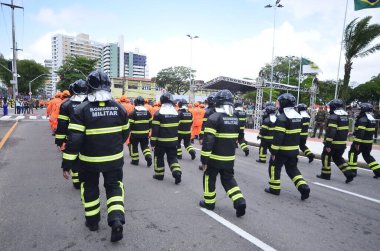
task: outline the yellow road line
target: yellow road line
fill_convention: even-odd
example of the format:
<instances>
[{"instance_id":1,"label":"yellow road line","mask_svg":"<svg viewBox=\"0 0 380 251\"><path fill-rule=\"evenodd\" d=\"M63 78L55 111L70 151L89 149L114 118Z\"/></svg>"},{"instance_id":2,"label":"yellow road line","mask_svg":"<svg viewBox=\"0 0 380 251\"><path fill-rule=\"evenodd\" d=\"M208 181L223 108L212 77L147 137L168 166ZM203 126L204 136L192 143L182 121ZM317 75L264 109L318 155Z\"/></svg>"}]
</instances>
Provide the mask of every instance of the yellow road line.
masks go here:
<instances>
[{"instance_id":1,"label":"yellow road line","mask_svg":"<svg viewBox=\"0 0 380 251\"><path fill-rule=\"evenodd\" d=\"M10 136L17 125L19 123L16 121L13 125L8 131L5 135L0 142L0 151L4 145L5 144L7 140Z\"/></svg>"}]
</instances>

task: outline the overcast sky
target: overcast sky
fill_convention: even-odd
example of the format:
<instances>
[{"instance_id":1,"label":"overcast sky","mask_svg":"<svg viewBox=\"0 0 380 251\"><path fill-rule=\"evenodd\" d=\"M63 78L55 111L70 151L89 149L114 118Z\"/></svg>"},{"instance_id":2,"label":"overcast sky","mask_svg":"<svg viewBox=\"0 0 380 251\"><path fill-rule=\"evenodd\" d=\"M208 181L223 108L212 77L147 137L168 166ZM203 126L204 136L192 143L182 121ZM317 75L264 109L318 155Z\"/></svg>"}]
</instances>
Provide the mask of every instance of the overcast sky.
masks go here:
<instances>
[{"instance_id":1,"label":"overcast sky","mask_svg":"<svg viewBox=\"0 0 380 251\"><path fill-rule=\"evenodd\" d=\"M51 58L51 35L58 33L71 34L88 33L91 39L101 42L117 42L120 35L125 35L125 50L132 51L136 48L147 55L151 78L155 76L157 72L166 67L182 65L190 66L190 40L185 34L197 35L201 38L193 40L193 68L197 70L197 79L210 80L220 75L239 78L247 77L256 78L262 65L272 62L273 10L264 8L267 3L273 4L276 0L189 0L185 1L173 0L141 0L137 1L125 0L75 0L56 1L46 0L14 0L15 4L24 6L24 11L16 10L16 29L18 46L24 50L19 53L19 57L33 59L42 63L44 59ZM277 10L276 25L275 56L293 55L306 57L314 61L322 70L321 79L336 79L345 7L345 0L281 0L285 7ZM380 52L363 59L355 59L351 80L360 83L368 81L371 77L380 73ZM3 5L1 9L0 26L0 52L8 58L12 58L11 47L11 11ZM380 23L380 8L354 11L354 0L349 0L348 22L357 17L373 15L372 22ZM10 2L10 0L0 0L2 2ZM344 56L341 68L343 69Z\"/></svg>"}]
</instances>

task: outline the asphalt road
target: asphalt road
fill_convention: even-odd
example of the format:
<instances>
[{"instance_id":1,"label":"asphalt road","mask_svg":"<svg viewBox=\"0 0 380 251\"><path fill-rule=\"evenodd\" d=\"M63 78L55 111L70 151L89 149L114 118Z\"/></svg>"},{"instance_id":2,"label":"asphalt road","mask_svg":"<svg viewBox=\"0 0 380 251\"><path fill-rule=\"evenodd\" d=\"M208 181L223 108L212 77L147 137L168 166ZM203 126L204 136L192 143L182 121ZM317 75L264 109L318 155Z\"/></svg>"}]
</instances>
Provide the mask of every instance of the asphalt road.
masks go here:
<instances>
[{"instance_id":1,"label":"asphalt road","mask_svg":"<svg viewBox=\"0 0 380 251\"><path fill-rule=\"evenodd\" d=\"M185 152L184 159L180 161L183 172L183 182L179 185L175 185L167 167L164 181L152 180L153 168L148 168L140 156L140 167L131 166L127 150L125 149L124 181L126 189L126 224L124 230L124 238L120 243L114 244L110 243L110 230L107 225L104 189L101 189L102 217L99 232L89 232L85 226L82 206L79 192L72 187L71 182L63 179L60 168L61 155L54 145L47 121L25 121L20 122L0 153L0 250L259 250L257 239L278 250L378 250L380 243L380 180L372 179L372 173L366 170L359 170L359 176L350 184L344 184L345 178L334 165L333 169L332 180L326 181L315 178L321 167L320 160L308 165L306 158L300 158L299 168L311 187L311 196L307 201L301 201L298 192L283 170L281 195L277 197L264 192L268 179L267 165L255 163L258 153L257 148L251 148L251 155L245 158L242 151L238 150L235 171L235 176L246 199L248 207L246 215L241 218L236 218L232 203L223 190L219 180L217 182L217 204L214 212L226 221L222 224L200 209L198 203L202 196L202 172L198 170L199 158L193 161ZM238 228L235 233L228 227L232 223ZM341 189L355 194L343 193L332 188ZM315 184L315 182L332 186L326 187Z\"/></svg>"}]
</instances>

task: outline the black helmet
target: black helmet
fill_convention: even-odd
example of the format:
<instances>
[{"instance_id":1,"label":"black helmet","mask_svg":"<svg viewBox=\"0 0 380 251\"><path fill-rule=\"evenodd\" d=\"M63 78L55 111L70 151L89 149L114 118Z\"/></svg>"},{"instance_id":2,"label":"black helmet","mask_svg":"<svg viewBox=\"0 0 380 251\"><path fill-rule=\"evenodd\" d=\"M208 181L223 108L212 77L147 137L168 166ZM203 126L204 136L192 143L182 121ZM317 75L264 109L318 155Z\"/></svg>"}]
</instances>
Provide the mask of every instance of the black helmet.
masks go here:
<instances>
[{"instance_id":1,"label":"black helmet","mask_svg":"<svg viewBox=\"0 0 380 251\"><path fill-rule=\"evenodd\" d=\"M161 95L160 99L160 103L162 104L169 103L174 104L174 102L173 95L169 92L164 93L163 95Z\"/></svg>"},{"instance_id":2,"label":"black helmet","mask_svg":"<svg viewBox=\"0 0 380 251\"><path fill-rule=\"evenodd\" d=\"M241 107L243 106L243 102L240 100L236 100L234 104L234 108Z\"/></svg>"},{"instance_id":3,"label":"black helmet","mask_svg":"<svg viewBox=\"0 0 380 251\"><path fill-rule=\"evenodd\" d=\"M265 103L265 107L270 106L274 106L275 107L276 106L274 102L269 102L269 101Z\"/></svg>"},{"instance_id":4,"label":"black helmet","mask_svg":"<svg viewBox=\"0 0 380 251\"><path fill-rule=\"evenodd\" d=\"M134 105L137 106L143 106L145 102L144 98L142 96L138 96L134 101Z\"/></svg>"},{"instance_id":5,"label":"black helmet","mask_svg":"<svg viewBox=\"0 0 380 251\"><path fill-rule=\"evenodd\" d=\"M92 72L88 75L87 80L87 84L89 91L97 90L101 90L110 91L111 83L110 79L109 79L108 75L101 70L98 69L98 70Z\"/></svg>"},{"instance_id":6,"label":"black helmet","mask_svg":"<svg viewBox=\"0 0 380 251\"><path fill-rule=\"evenodd\" d=\"M340 108L343 108L344 104L342 100L340 99L335 99L331 100L328 104L330 108L330 113L331 113L336 110Z\"/></svg>"},{"instance_id":7,"label":"black helmet","mask_svg":"<svg viewBox=\"0 0 380 251\"><path fill-rule=\"evenodd\" d=\"M228 90L224 89L226 90L221 90L216 93L214 100L215 100L215 104L216 106L227 105L233 105L233 97L232 93Z\"/></svg>"},{"instance_id":8,"label":"black helmet","mask_svg":"<svg viewBox=\"0 0 380 251\"><path fill-rule=\"evenodd\" d=\"M181 109L183 106L187 106L188 102L184 99L181 99L178 103L178 107Z\"/></svg>"},{"instance_id":9,"label":"black helmet","mask_svg":"<svg viewBox=\"0 0 380 251\"><path fill-rule=\"evenodd\" d=\"M369 103L361 103L360 105L360 109L362 110L359 110L363 113L368 112L373 112L373 105Z\"/></svg>"},{"instance_id":10,"label":"black helmet","mask_svg":"<svg viewBox=\"0 0 380 251\"><path fill-rule=\"evenodd\" d=\"M215 99L214 101L215 95L215 93L212 93L207 97L206 102L207 103L209 107L211 107L215 105Z\"/></svg>"},{"instance_id":11,"label":"black helmet","mask_svg":"<svg viewBox=\"0 0 380 251\"><path fill-rule=\"evenodd\" d=\"M68 89L70 93L70 95L73 95L74 94L73 89L73 87L74 83L70 84Z\"/></svg>"},{"instance_id":12,"label":"black helmet","mask_svg":"<svg viewBox=\"0 0 380 251\"><path fill-rule=\"evenodd\" d=\"M298 112L305 111L307 110L307 105L303 103L301 103L297 105L297 108Z\"/></svg>"},{"instance_id":13,"label":"black helmet","mask_svg":"<svg viewBox=\"0 0 380 251\"><path fill-rule=\"evenodd\" d=\"M87 85L85 80L79 79L70 85L69 90L71 92L76 95L86 95L88 91Z\"/></svg>"},{"instance_id":14,"label":"black helmet","mask_svg":"<svg viewBox=\"0 0 380 251\"><path fill-rule=\"evenodd\" d=\"M276 112L276 107L274 106L266 106L265 109L265 115L275 114Z\"/></svg>"},{"instance_id":15,"label":"black helmet","mask_svg":"<svg viewBox=\"0 0 380 251\"><path fill-rule=\"evenodd\" d=\"M279 101L280 108L295 107L296 102L296 98L291 94L289 93L285 93L281 95L280 95L277 100Z\"/></svg>"}]
</instances>

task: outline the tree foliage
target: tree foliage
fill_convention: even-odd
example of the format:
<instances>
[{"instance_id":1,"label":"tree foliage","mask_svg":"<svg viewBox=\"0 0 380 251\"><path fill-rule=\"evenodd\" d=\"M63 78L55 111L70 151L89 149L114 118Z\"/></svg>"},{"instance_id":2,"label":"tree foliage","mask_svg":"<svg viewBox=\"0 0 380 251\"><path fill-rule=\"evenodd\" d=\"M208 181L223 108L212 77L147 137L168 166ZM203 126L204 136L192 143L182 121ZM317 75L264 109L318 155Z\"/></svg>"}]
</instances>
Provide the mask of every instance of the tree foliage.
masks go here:
<instances>
[{"instance_id":1,"label":"tree foliage","mask_svg":"<svg viewBox=\"0 0 380 251\"><path fill-rule=\"evenodd\" d=\"M380 49L380 43L372 45L372 43L376 38L380 37L380 24L368 24L372 18L370 15L359 20L357 18L350 22L346 27L344 36L344 40L345 54L346 62L344 68L344 77L342 89L340 95L344 100L349 100L349 88L350 76L352 68L353 63L352 59L359 57L365 57L375 52Z\"/></svg>"},{"instance_id":2,"label":"tree foliage","mask_svg":"<svg viewBox=\"0 0 380 251\"><path fill-rule=\"evenodd\" d=\"M290 60L290 75L289 73L290 79L289 84L294 85L298 85L298 81L300 64L300 58L295 57L290 59L285 57L276 57L274 61L273 80L274 82L286 84L288 83L289 63ZM266 80L270 80L271 78L271 64L266 64L265 66L261 68L261 72Z\"/></svg>"},{"instance_id":3,"label":"tree foliage","mask_svg":"<svg viewBox=\"0 0 380 251\"><path fill-rule=\"evenodd\" d=\"M193 79L194 79L195 70L190 69L192 68L181 66L177 66L175 67L171 67L163 69L159 72L158 73L155 79L158 86L165 89L173 94L177 94L182 95L189 91L190 87L189 80L190 82L190 75L192 80Z\"/></svg>"},{"instance_id":4,"label":"tree foliage","mask_svg":"<svg viewBox=\"0 0 380 251\"><path fill-rule=\"evenodd\" d=\"M43 65L38 63L33 60L17 60L17 72L20 76L18 79L18 91L20 94L27 95L29 91L29 82L39 76L43 74L49 74L49 71ZM12 79L12 74L8 71L1 67L0 76L1 80L9 87L11 86L10 82ZM48 76L43 76L33 81L31 87L32 93L36 93L36 90L43 86L44 83ZM4 57L0 56L0 62L3 66L7 66L9 60L4 59Z\"/></svg>"},{"instance_id":5,"label":"tree foliage","mask_svg":"<svg viewBox=\"0 0 380 251\"><path fill-rule=\"evenodd\" d=\"M365 83L360 85L354 89L353 90L352 96L354 97L356 101L365 102L372 102L370 103L378 102L380 97L380 73L379 75L374 77L369 81Z\"/></svg>"},{"instance_id":6,"label":"tree foliage","mask_svg":"<svg viewBox=\"0 0 380 251\"><path fill-rule=\"evenodd\" d=\"M65 59L64 64L58 69L57 73L61 80L57 84L57 89L62 91L68 89L69 85L79 79L83 79L85 80L89 73L95 70L95 65L96 67L97 60L91 59L81 56L70 56Z\"/></svg>"}]
</instances>

